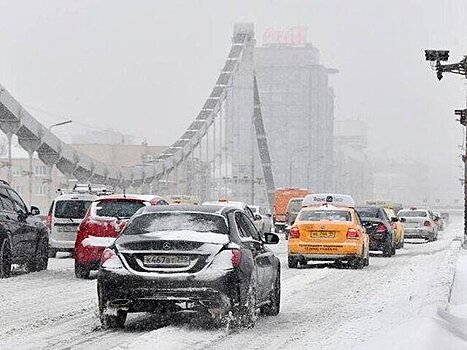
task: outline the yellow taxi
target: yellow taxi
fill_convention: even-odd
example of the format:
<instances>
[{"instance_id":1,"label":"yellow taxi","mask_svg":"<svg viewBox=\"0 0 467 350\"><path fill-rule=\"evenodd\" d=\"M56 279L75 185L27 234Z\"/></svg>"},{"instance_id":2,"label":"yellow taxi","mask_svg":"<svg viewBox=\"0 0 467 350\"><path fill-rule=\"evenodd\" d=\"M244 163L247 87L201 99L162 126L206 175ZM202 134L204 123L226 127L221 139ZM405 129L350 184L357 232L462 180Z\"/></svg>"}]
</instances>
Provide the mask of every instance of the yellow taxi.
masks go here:
<instances>
[{"instance_id":1,"label":"yellow taxi","mask_svg":"<svg viewBox=\"0 0 467 350\"><path fill-rule=\"evenodd\" d=\"M397 216L394 210L390 207L385 207L383 208L385 212L390 219L391 223L391 225L395 233L395 248L398 249L403 248L404 246L405 237L404 232L404 227L401 221ZM401 219L404 220L405 222L405 219Z\"/></svg>"},{"instance_id":2,"label":"yellow taxi","mask_svg":"<svg viewBox=\"0 0 467 350\"><path fill-rule=\"evenodd\" d=\"M337 194L312 194L306 196L303 201L303 206L289 232L288 249L288 268L296 268L298 264L306 265L308 261L328 261L345 262L354 269L360 269L369 264L369 238L359 219L353 198L349 195Z\"/></svg>"}]
</instances>

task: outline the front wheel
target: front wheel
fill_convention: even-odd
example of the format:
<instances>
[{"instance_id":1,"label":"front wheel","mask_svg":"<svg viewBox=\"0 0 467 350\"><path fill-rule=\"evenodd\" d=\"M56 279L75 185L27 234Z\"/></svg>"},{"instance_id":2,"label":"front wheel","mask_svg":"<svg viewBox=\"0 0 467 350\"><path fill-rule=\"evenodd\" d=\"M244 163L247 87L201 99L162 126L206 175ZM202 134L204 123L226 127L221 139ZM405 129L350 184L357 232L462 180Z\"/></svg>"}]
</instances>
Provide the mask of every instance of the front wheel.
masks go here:
<instances>
[{"instance_id":1,"label":"front wheel","mask_svg":"<svg viewBox=\"0 0 467 350\"><path fill-rule=\"evenodd\" d=\"M36 252L36 270L39 271L46 270L48 266L48 243L47 239L43 239L43 240L39 242Z\"/></svg>"},{"instance_id":2,"label":"front wheel","mask_svg":"<svg viewBox=\"0 0 467 350\"><path fill-rule=\"evenodd\" d=\"M278 270L276 275L276 279L274 285L273 290L270 291L270 304L263 306L261 310L264 315L275 316L279 314L280 310L280 303L281 287L280 274L280 270Z\"/></svg>"},{"instance_id":3,"label":"front wheel","mask_svg":"<svg viewBox=\"0 0 467 350\"><path fill-rule=\"evenodd\" d=\"M5 238L0 244L0 278L6 278L10 277L11 273L12 258L12 254L10 246L7 240Z\"/></svg>"}]
</instances>

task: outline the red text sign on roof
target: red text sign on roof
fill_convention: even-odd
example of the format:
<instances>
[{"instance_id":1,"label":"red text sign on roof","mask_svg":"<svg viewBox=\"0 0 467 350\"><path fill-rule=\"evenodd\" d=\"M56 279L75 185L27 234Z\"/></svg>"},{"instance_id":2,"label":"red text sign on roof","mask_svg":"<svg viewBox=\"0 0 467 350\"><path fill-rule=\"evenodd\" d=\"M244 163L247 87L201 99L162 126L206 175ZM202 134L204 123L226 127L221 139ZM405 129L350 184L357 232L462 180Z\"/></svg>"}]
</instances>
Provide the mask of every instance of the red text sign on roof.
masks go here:
<instances>
[{"instance_id":1,"label":"red text sign on roof","mask_svg":"<svg viewBox=\"0 0 467 350\"><path fill-rule=\"evenodd\" d=\"M300 45L304 45L307 41L307 32L308 28L301 26L295 26L285 30L277 30L272 28L268 28L263 35L263 45L272 44L277 44Z\"/></svg>"}]
</instances>

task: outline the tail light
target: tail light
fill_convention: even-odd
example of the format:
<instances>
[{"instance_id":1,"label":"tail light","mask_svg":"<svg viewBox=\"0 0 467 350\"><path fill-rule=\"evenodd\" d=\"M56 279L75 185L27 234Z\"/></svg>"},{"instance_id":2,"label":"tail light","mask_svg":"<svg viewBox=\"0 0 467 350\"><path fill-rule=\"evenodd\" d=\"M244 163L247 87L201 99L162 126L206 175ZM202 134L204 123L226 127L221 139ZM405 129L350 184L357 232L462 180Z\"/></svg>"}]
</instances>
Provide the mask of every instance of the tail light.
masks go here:
<instances>
[{"instance_id":1,"label":"tail light","mask_svg":"<svg viewBox=\"0 0 467 350\"><path fill-rule=\"evenodd\" d=\"M46 222L45 223L48 229L51 230L52 217L51 214L48 214L46 218Z\"/></svg>"},{"instance_id":2,"label":"tail light","mask_svg":"<svg viewBox=\"0 0 467 350\"><path fill-rule=\"evenodd\" d=\"M300 238L300 232L298 227L292 227L290 230L289 234L289 238Z\"/></svg>"},{"instance_id":3,"label":"tail light","mask_svg":"<svg viewBox=\"0 0 467 350\"><path fill-rule=\"evenodd\" d=\"M349 239L357 239L359 237L358 232L357 230L353 228L349 228L347 232L346 238L347 237Z\"/></svg>"},{"instance_id":4,"label":"tail light","mask_svg":"<svg viewBox=\"0 0 467 350\"><path fill-rule=\"evenodd\" d=\"M429 222L428 220L424 222L424 226L426 227L430 227L431 225L430 220Z\"/></svg>"},{"instance_id":5,"label":"tail light","mask_svg":"<svg viewBox=\"0 0 467 350\"><path fill-rule=\"evenodd\" d=\"M386 227L383 223L379 223L376 230L376 233L381 234L385 233L386 231Z\"/></svg>"},{"instance_id":6,"label":"tail light","mask_svg":"<svg viewBox=\"0 0 467 350\"><path fill-rule=\"evenodd\" d=\"M106 248L102 254L101 257L101 263L102 267L109 269L116 269L121 268L123 267L120 261L120 260L114 250L110 249L111 248Z\"/></svg>"},{"instance_id":7,"label":"tail light","mask_svg":"<svg viewBox=\"0 0 467 350\"><path fill-rule=\"evenodd\" d=\"M241 260L241 251L237 249L233 249L231 250L232 254L231 257L231 261L232 265L234 268L240 266Z\"/></svg>"},{"instance_id":8,"label":"tail light","mask_svg":"<svg viewBox=\"0 0 467 350\"><path fill-rule=\"evenodd\" d=\"M101 260L100 260L102 265L103 264L108 260L112 258L112 257L116 255L114 251L110 249L105 249L103 253L102 252Z\"/></svg>"}]
</instances>

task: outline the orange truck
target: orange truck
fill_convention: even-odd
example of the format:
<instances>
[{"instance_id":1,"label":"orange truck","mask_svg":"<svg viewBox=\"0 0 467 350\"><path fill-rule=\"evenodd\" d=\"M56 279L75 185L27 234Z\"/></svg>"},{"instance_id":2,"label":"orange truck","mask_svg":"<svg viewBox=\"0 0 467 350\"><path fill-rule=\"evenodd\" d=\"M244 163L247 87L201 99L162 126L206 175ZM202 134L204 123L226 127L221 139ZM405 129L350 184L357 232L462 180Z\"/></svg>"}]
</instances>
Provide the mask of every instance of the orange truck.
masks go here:
<instances>
[{"instance_id":1,"label":"orange truck","mask_svg":"<svg viewBox=\"0 0 467 350\"><path fill-rule=\"evenodd\" d=\"M311 193L308 189L298 188L276 188L274 197L273 216L273 221L277 232L281 232L285 230L287 223L287 206L290 199L295 198L302 198Z\"/></svg>"}]
</instances>

